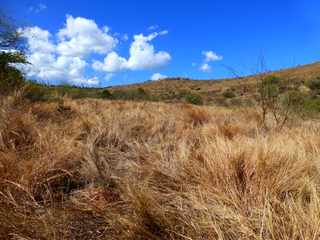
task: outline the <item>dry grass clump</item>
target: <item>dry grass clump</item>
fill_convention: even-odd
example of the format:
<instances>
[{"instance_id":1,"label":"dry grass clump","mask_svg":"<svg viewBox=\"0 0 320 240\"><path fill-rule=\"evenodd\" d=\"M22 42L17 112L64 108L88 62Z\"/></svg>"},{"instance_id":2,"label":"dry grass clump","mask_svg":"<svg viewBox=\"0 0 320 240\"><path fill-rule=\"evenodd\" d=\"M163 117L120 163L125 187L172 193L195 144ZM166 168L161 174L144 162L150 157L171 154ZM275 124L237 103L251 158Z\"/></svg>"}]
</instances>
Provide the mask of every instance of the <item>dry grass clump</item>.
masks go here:
<instances>
[{"instance_id":1,"label":"dry grass clump","mask_svg":"<svg viewBox=\"0 0 320 240\"><path fill-rule=\"evenodd\" d=\"M320 166L319 162L320 140L320 124L315 121L295 123L279 131L262 127L254 110L229 110L221 108L153 103L116 101L76 100L65 99L63 103L37 103L16 107L6 98L1 101L0 124L0 239L200 239L320 239Z\"/></svg>"}]
</instances>

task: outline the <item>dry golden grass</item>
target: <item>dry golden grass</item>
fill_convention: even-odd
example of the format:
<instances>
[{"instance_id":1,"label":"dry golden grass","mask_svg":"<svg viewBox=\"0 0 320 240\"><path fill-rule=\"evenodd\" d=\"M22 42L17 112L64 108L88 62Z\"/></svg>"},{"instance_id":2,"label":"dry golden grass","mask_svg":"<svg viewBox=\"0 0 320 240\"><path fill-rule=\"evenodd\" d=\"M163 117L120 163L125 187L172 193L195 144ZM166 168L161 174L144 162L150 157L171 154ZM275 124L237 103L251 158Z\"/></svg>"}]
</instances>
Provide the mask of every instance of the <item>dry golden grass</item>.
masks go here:
<instances>
[{"instance_id":1,"label":"dry golden grass","mask_svg":"<svg viewBox=\"0 0 320 240\"><path fill-rule=\"evenodd\" d=\"M190 239L260 239L320 239L320 123L315 121L294 122L280 132L272 129L264 129L255 110L251 109L234 110L210 107L198 107L181 104L118 102L87 100L65 100L63 104L54 103L14 104L13 99L1 99L0 118L0 239Z\"/></svg>"},{"instance_id":2,"label":"dry golden grass","mask_svg":"<svg viewBox=\"0 0 320 240\"><path fill-rule=\"evenodd\" d=\"M192 92L196 92L204 96L210 95L214 96L219 93L221 94L225 89L232 88L243 93L245 95L252 93L256 90L256 82L259 78L254 75L251 76L225 79L213 80L191 80L182 78L178 79L174 78L173 79L169 78L164 80L158 81L152 81L140 84L134 84L122 86L117 86L109 88L112 90L142 88L156 95L160 93L167 93L168 91L191 90ZM271 72L269 73L273 75L282 78L287 78L291 81L297 81L301 82L305 81L319 77L320 73L320 62L315 62L315 63L304 65L298 66L291 68Z\"/></svg>"}]
</instances>

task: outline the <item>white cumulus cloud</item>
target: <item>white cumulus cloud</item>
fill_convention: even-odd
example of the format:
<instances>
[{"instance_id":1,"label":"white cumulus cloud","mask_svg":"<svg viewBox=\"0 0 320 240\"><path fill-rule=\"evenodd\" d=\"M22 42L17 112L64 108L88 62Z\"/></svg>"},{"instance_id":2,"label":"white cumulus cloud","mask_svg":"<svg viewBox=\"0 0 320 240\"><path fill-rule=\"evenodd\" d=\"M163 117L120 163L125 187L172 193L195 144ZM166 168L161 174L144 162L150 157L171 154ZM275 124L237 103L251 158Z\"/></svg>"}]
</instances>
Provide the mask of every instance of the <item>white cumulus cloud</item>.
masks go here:
<instances>
[{"instance_id":1,"label":"white cumulus cloud","mask_svg":"<svg viewBox=\"0 0 320 240\"><path fill-rule=\"evenodd\" d=\"M85 59L79 56L65 55L61 54L58 50L59 40L55 43L52 35L47 31L36 26L34 27L27 27L19 30L23 37L26 38L28 48L27 51L27 58L30 64L23 66L23 69L29 77L44 81L49 81L53 80L58 81L67 81L72 84L95 85L99 83L97 77L85 77L85 69L88 65Z\"/></svg>"},{"instance_id":2,"label":"white cumulus cloud","mask_svg":"<svg viewBox=\"0 0 320 240\"><path fill-rule=\"evenodd\" d=\"M111 51L115 48L119 41L113 37L108 33L110 28L106 27L102 29L99 28L96 23L92 20L80 17L74 18L71 16L67 16L66 24L65 27L58 32L58 37L60 41L57 47L58 52L62 55L71 56L84 56L93 53L105 54Z\"/></svg>"},{"instance_id":3,"label":"white cumulus cloud","mask_svg":"<svg viewBox=\"0 0 320 240\"><path fill-rule=\"evenodd\" d=\"M148 35L139 34L135 35L129 49L129 58L121 57L116 51L116 47L120 41L112 34L107 26L99 27L94 20L81 17L75 17L67 15L65 25L54 34L37 26L23 28L18 30L26 40L27 44L27 59L32 64L21 67L26 73L28 77L38 80L49 82L53 81L58 82L68 82L72 84L91 85L99 84L98 75L106 81L111 79L116 72L127 70L133 71L151 69L164 66L171 60L170 53L163 51L157 51L152 43L156 37L167 34L168 31L155 32ZM98 61L94 58L98 55L106 56L103 61ZM95 71L105 72L104 76L100 73ZM125 35L123 41L130 36Z\"/></svg>"},{"instance_id":4,"label":"white cumulus cloud","mask_svg":"<svg viewBox=\"0 0 320 240\"><path fill-rule=\"evenodd\" d=\"M108 72L117 72L122 70L127 69L127 67L128 63L126 59L121 57L115 52L111 52L104 58L104 62L96 61L93 62L92 67L96 70L98 70Z\"/></svg>"},{"instance_id":5,"label":"white cumulus cloud","mask_svg":"<svg viewBox=\"0 0 320 240\"><path fill-rule=\"evenodd\" d=\"M211 66L207 63L205 63L200 66L200 70L204 72L210 72L212 70Z\"/></svg>"},{"instance_id":6,"label":"white cumulus cloud","mask_svg":"<svg viewBox=\"0 0 320 240\"><path fill-rule=\"evenodd\" d=\"M212 70L212 68L210 64L209 64L210 62L219 61L223 59L223 57L219 55L212 51L202 51L202 54L204 57L203 63L200 65L199 70L203 72L211 72Z\"/></svg>"},{"instance_id":7,"label":"white cumulus cloud","mask_svg":"<svg viewBox=\"0 0 320 240\"><path fill-rule=\"evenodd\" d=\"M155 81L167 78L167 76L165 75L163 75L159 73L155 73L151 76L151 80Z\"/></svg>"},{"instance_id":8,"label":"white cumulus cloud","mask_svg":"<svg viewBox=\"0 0 320 240\"><path fill-rule=\"evenodd\" d=\"M203 51L202 53L205 57L205 62L209 62L222 60L223 58L223 57L216 54L215 52L211 51Z\"/></svg>"},{"instance_id":9,"label":"white cumulus cloud","mask_svg":"<svg viewBox=\"0 0 320 240\"><path fill-rule=\"evenodd\" d=\"M126 59L120 56L115 52L109 53L105 58L103 62L97 61L93 61L93 69L97 70L109 72L115 72L123 70L141 70L152 69L164 66L172 59L169 53L164 51L156 51L154 47L150 42L158 36L167 34L169 31L163 31L161 32L155 32L151 34L146 36L142 34L136 35L134 36L134 40L131 44L129 51L130 55L128 59Z\"/></svg>"},{"instance_id":10,"label":"white cumulus cloud","mask_svg":"<svg viewBox=\"0 0 320 240\"><path fill-rule=\"evenodd\" d=\"M36 26L34 27L27 27L23 29L19 29L19 31L22 35L22 36L26 38L28 42L28 49L30 52L49 53L55 52L56 48L56 47L52 42L50 39L51 37L51 33L46 30L44 30Z\"/></svg>"}]
</instances>

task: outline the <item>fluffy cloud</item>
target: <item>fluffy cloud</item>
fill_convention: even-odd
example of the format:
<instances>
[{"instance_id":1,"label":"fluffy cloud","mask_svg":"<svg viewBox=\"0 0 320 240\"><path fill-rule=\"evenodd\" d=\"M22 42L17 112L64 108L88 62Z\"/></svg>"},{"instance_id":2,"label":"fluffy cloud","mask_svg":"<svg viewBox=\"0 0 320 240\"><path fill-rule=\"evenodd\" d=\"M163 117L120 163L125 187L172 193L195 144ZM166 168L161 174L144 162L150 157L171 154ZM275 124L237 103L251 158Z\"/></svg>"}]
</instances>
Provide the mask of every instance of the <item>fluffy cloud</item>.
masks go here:
<instances>
[{"instance_id":1,"label":"fluffy cloud","mask_svg":"<svg viewBox=\"0 0 320 240\"><path fill-rule=\"evenodd\" d=\"M94 61L93 66L95 70L110 72L117 72L123 70L141 70L152 69L164 66L172 59L169 53L162 51L156 52L154 46L150 42L158 36L167 34L167 31L163 31L161 32L155 32L149 35L145 36L143 34L135 35L129 51L130 55L128 59L121 57L115 52L111 52L105 57L104 62Z\"/></svg>"},{"instance_id":2,"label":"fluffy cloud","mask_svg":"<svg viewBox=\"0 0 320 240\"><path fill-rule=\"evenodd\" d=\"M209 62L222 60L223 58L223 57L216 54L215 52L211 51L203 51L202 53L205 57L205 62Z\"/></svg>"},{"instance_id":3,"label":"fluffy cloud","mask_svg":"<svg viewBox=\"0 0 320 240\"><path fill-rule=\"evenodd\" d=\"M94 61L92 65L92 67L96 70L98 70L108 72L117 72L122 70L127 69L127 67L128 63L126 59L121 57L115 52L110 52L105 58L103 63L99 61Z\"/></svg>"},{"instance_id":4,"label":"fluffy cloud","mask_svg":"<svg viewBox=\"0 0 320 240\"><path fill-rule=\"evenodd\" d=\"M200 66L199 70L205 72L210 72L212 71L212 67L209 64L210 62L219 61L223 59L223 57L219 55L212 51L203 51L202 53L204 57L203 63Z\"/></svg>"},{"instance_id":5,"label":"fluffy cloud","mask_svg":"<svg viewBox=\"0 0 320 240\"><path fill-rule=\"evenodd\" d=\"M134 41L130 48L130 57L128 61L128 68L134 70L152 69L154 68L161 67L167 64L171 59L171 57L169 53L163 51L155 52L154 47L150 42L155 38L160 35L164 35L168 33L167 30L159 33L153 33L147 36L145 36L142 34L134 36Z\"/></svg>"},{"instance_id":6,"label":"fluffy cloud","mask_svg":"<svg viewBox=\"0 0 320 240\"><path fill-rule=\"evenodd\" d=\"M211 67L208 63L205 63L200 66L200 70L204 72L211 72L212 68Z\"/></svg>"},{"instance_id":7,"label":"fluffy cloud","mask_svg":"<svg viewBox=\"0 0 320 240\"><path fill-rule=\"evenodd\" d=\"M58 32L58 35L60 42L57 47L58 52L62 55L78 57L87 55L93 53L105 54L109 52L117 46L118 40L108 34L110 28L106 27L102 29L99 28L96 23L92 20L80 17L74 18L71 16L67 16L66 24L65 27Z\"/></svg>"},{"instance_id":8,"label":"fluffy cloud","mask_svg":"<svg viewBox=\"0 0 320 240\"><path fill-rule=\"evenodd\" d=\"M99 83L97 77L89 78L85 77L84 74L85 67L88 65L85 60L79 57L59 55L57 52L57 47L51 39L51 35L49 32L38 27L27 27L27 28L19 30L24 38L25 37L27 41L28 49L27 57L30 64L23 67L23 69L29 77L35 78L44 81L49 81L54 80L59 81L67 81L73 84L95 85Z\"/></svg>"},{"instance_id":9,"label":"fluffy cloud","mask_svg":"<svg viewBox=\"0 0 320 240\"><path fill-rule=\"evenodd\" d=\"M19 29L19 31L22 35L22 36L26 38L28 42L28 50L33 53L37 52L45 54L46 53L51 53L55 51L56 50L56 46L50 41L51 35L49 32L38 27L27 27L23 29Z\"/></svg>"},{"instance_id":10,"label":"fluffy cloud","mask_svg":"<svg viewBox=\"0 0 320 240\"><path fill-rule=\"evenodd\" d=\"M165 75L163 75L159 73L155 73L151 76L151 80L155 81L167 78L167 76Z\"/></svg>"},{"instance_id":11,"label":"fluffy cloud","mask_svg":"<svg viewBox=\"0 0 320 240\"><path fill-rule=\"evenodd\" d=\"M151 69L166 65L171 59L170 53L162 51L156 51L151 41L157 37L168 33L167 31L155 32L146 36L142 34L135 35L129 49L129 56L127 59L118 55L115 49L119 41L114 35L109 34L109 27L99 27L93 20L80 17L67 16L65 25L53 35L48 31L37 26L20 29L22 36L26 38L28 47L27 52L28 61L32 64L21 67L28 76L35 79L48 82L55 81L55 82L66 81L73 84L90 85L95 85L99 83L98 76L88 77L86 73L94 74L100 76L105 80L110 80L115 72L126 70L138 70ZM104 62L95 60L96 54L105 55ZM97 70L107 73L105 76L98 75ZM129 39L126 34L124 39Z\"/></svg>"},{"instance_id":12,"label":"fluffy cloud","mask_svg":"<svg viewBox=\"0 0 320 240\"><path fill-rule=\"evenodd\" d=\"M46 81L54 80L61 81L67 81L73 84L85 84L92 85L98 84L98 80L96 77L92 78L88 78L84 77L84 69L88 64L83 60L78 57L58 56L51 54L35 52L28 55L28 59L31 65L26 65L24 68L27 73L28 77L34 77L41 80Z\"/></svg>"}]
</instances>

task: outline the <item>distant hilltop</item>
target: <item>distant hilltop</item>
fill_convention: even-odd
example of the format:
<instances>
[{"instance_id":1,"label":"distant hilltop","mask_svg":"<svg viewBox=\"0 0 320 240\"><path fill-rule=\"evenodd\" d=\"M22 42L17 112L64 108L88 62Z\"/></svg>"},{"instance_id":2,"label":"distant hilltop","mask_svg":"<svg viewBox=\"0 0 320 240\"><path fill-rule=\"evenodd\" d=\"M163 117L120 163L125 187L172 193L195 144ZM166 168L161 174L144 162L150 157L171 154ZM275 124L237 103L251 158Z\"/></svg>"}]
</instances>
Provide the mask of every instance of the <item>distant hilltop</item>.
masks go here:
<instances>
[{"instance_id":1,"label":"distant hilltop","mask_svg":"<svg viewBox=\"0 0 320 240\"><path fill-rule=\"evenodd\" d=\"M256 94L258 75L253 75L249 76L214 80L194 80L182 77L166 78L155 81L150 80L143 83L119 86L108 87L109 92L118 94L133 91L137 89L142 90L150 95L155 99L166 101L179 101L184 98L185 95L195 98L196 97L201 98L201 102L205 104L224 105L243 105L250 104L254 99ZM312 80L320 77L320 62L316 62L314 63L276 71L271 71L266 74L273 75L283 79L289 80L288 83L295 89L304 89L305 92L308 88L308 82Z\"/></svg>"}]
</instances>

